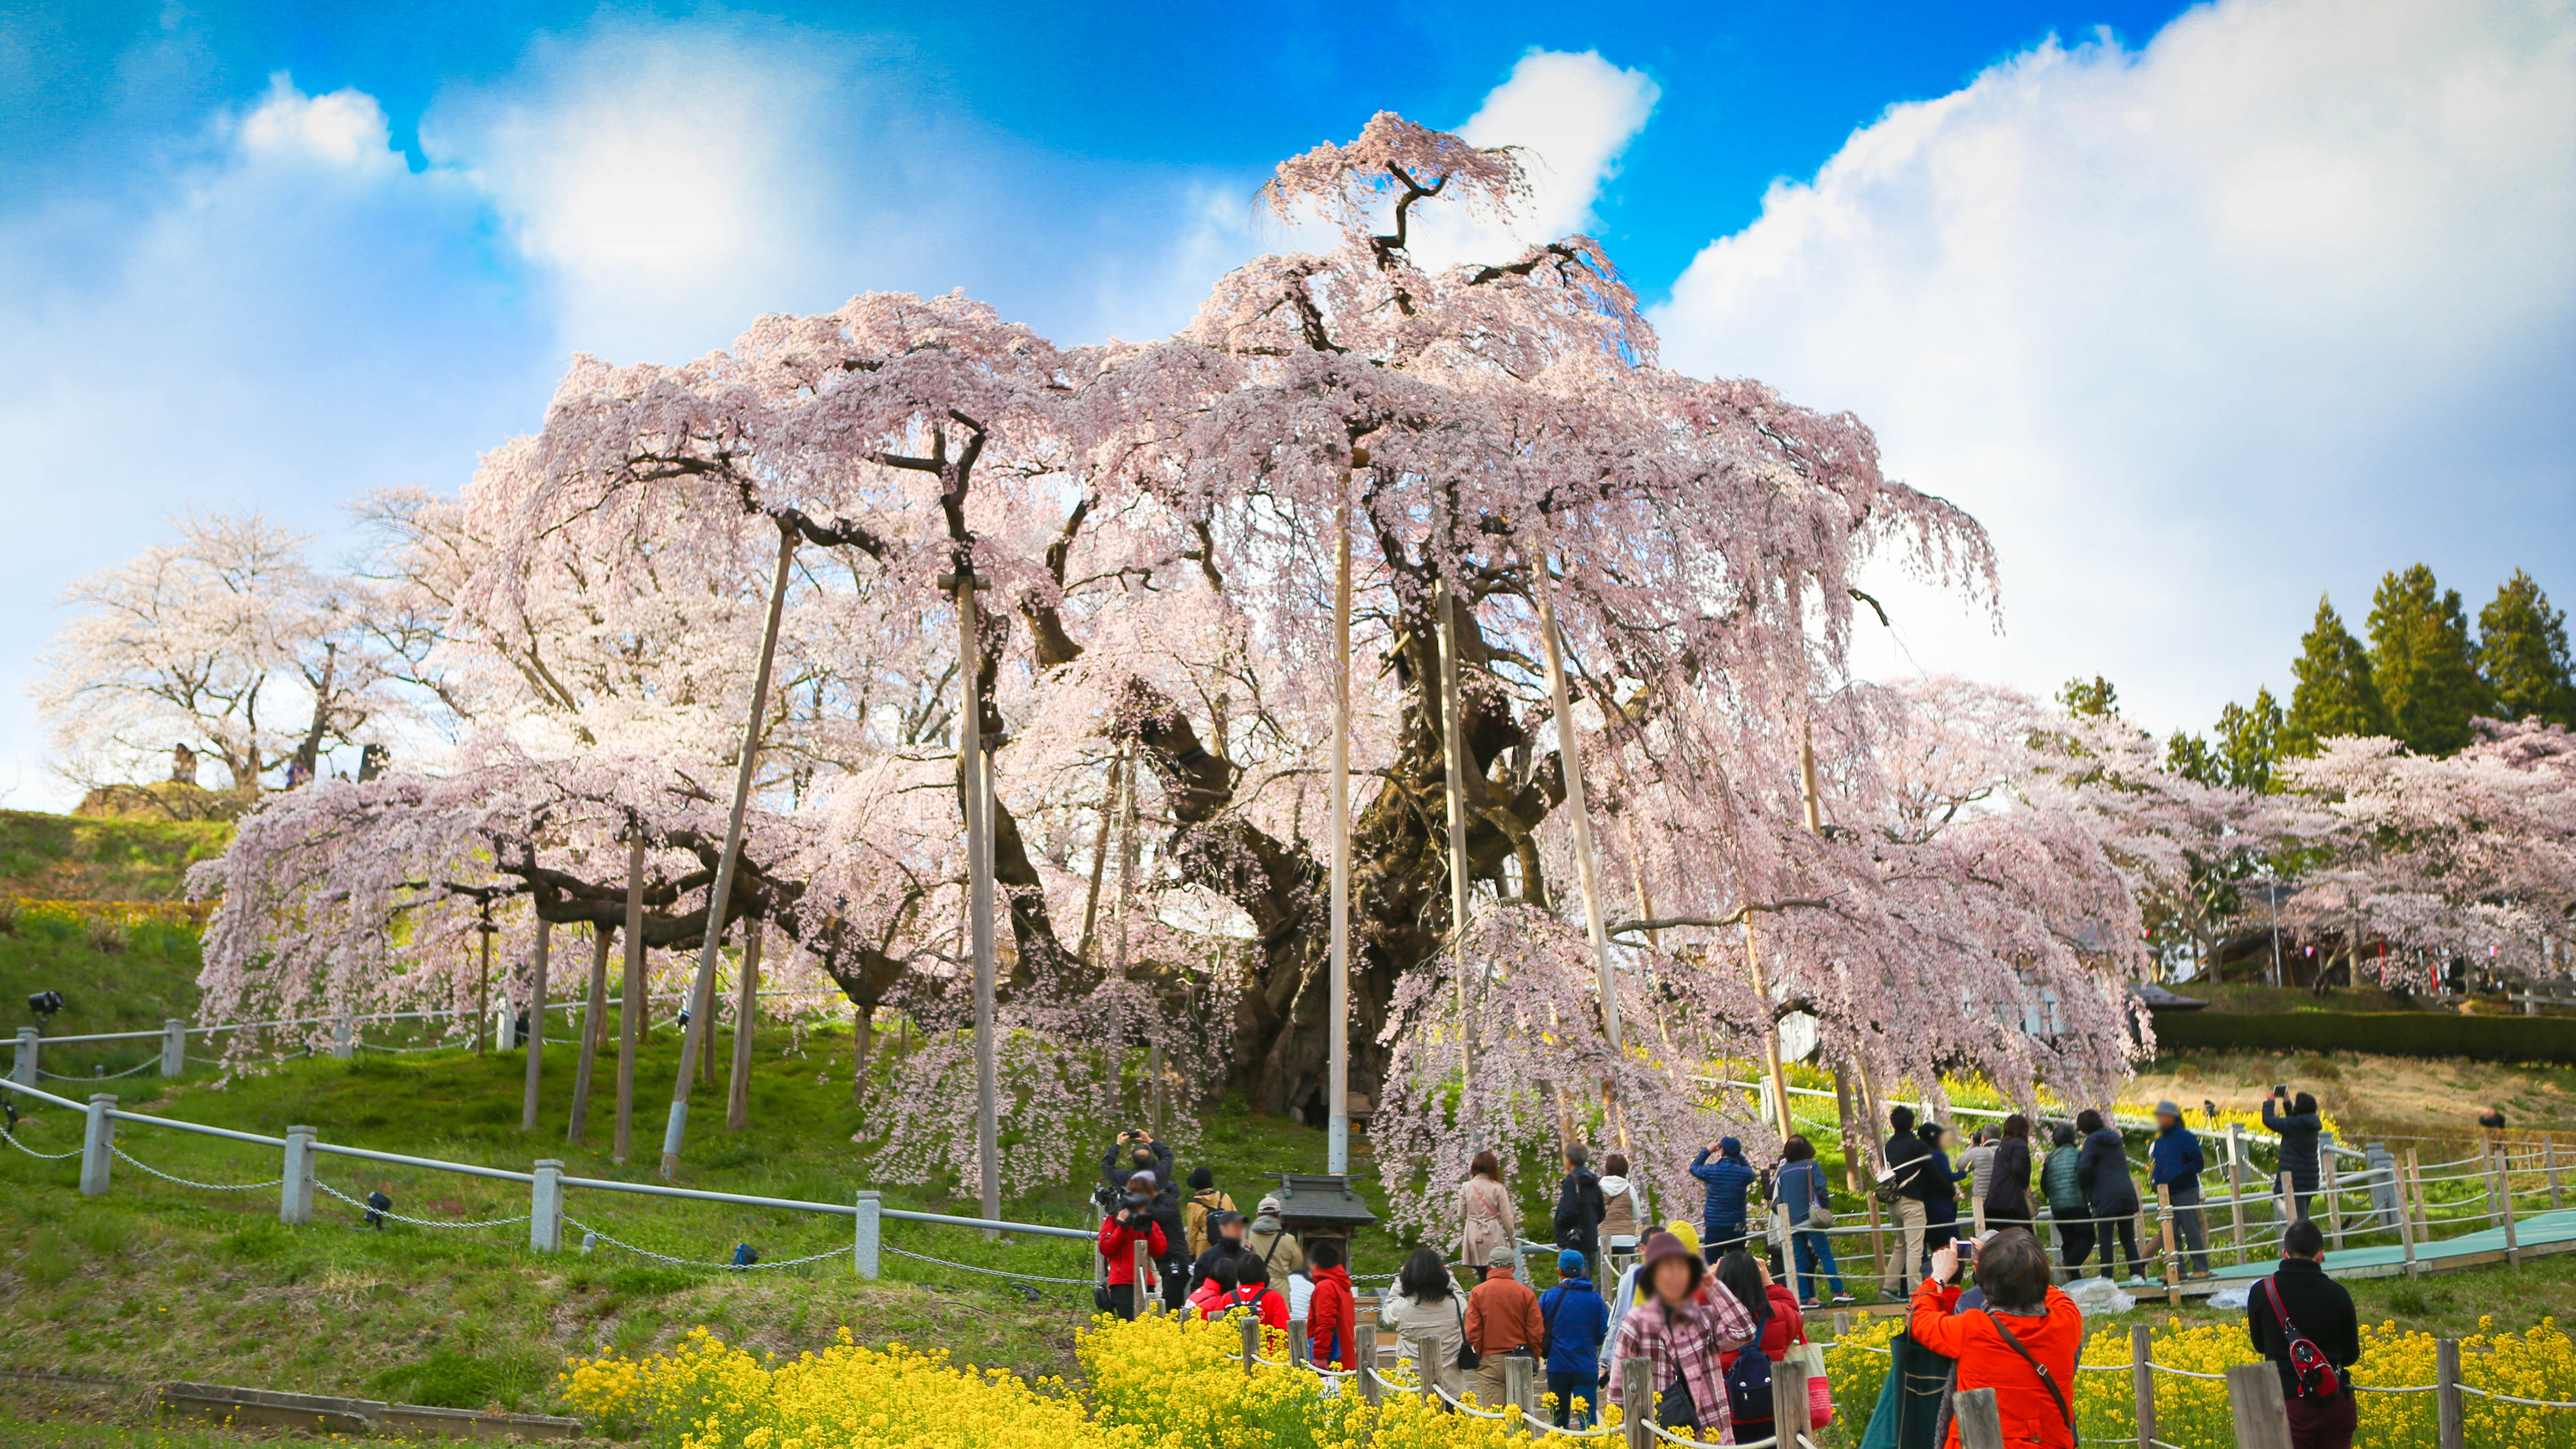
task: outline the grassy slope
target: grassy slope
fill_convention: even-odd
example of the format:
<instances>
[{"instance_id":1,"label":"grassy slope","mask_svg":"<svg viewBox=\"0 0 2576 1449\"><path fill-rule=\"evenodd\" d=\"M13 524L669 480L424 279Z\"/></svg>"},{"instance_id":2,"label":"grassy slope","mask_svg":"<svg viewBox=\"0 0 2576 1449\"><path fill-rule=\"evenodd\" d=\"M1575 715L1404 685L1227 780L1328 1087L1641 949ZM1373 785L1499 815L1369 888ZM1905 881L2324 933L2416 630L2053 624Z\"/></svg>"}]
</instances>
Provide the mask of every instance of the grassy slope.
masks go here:
<instances>
[{"instance_id":1,"label":"grassy slope","mask_svg":"<svg viewBox=\"0 0 2576 1449\"><path fill-rule=\"evenodd\" d=\"M21 811L0 811L0 893L43 899L166 901L181 899L187 867L220 854L233 835L227 823L88 818Z\"/></svg>"}]
</instances>

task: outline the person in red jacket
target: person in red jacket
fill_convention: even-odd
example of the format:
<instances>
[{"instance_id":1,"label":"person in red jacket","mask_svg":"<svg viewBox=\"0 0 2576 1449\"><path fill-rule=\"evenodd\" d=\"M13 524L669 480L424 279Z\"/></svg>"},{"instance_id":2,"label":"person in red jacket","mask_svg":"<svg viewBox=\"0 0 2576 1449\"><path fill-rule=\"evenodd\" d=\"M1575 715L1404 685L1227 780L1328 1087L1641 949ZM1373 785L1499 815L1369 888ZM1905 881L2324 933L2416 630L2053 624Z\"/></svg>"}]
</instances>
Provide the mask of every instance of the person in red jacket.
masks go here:
<instances>
[{"instance_id":1,"label":"person in red jacket","mask_svg":"<svg viewBox=\"0 0 2576 1449\"><path fill-rule=\"evenodd\" d=\"M1743 1275L1744 1288L1736 1296L1762 1323L1758 1347L1776 1363L1790 1347L1808 1342L1799 1302L1788 1286L1771 1280L1767 1263L1748 1253L1743 1255L1751 1266L1748 1274L1741 1267L1733 1271ZM1721 1261L1717 1282L1733 1291L1738 1286L1730 1280L1726 1259ZM1721 1371L1731 1368L1740 1349L1720 1354ZM1759 1291L1759 1303L1746 1301L1756 1287Z\"/></svg>"},{"instance_id":2,"label":"person in red jacket","mask_svg":"<svg viewBox=\"0 0 2576 1449\"><path fill-rule=\"evenodd\" d=\"M1323 1238L1309 1245L1308 1258L1314 1290L1309 1303L1307 1320L1312 1362L1321 1367L1348 1370L1356 1367L1356 1306L1351 1281L1339 1242Z\"/></svg>"},{"instance_id":3,"label":"person in red jacket","mask_svg":"<svg viewBox=\"0 0 2576 1449\"><path fill-rule=\"evenodd\" d=\"M2075 1441L2071 1414L2077 1362L2084 1336L2082 1315L2068 1295L2054 1286L2045 1252L2027 1231L2011 1229L1997 1233L1974 1250L1977 1282L1985 1297L1984 1309L1957 1312L1959 1255L1956 1245L1945 1245L1932 1255L1930 1275L1912 1297L1908 1333L1921 1346L1955 1360L1957 1390L1994 1389L2006 1449L2073 1449ZM1946 1449L1958 1449L1957 1423L1953 1418Z\"/></svg>"},{"instance_id":4,"label":"person in red jacket","mask_svg":"<svg viewBox=\"0 0 2576 1449\"><path fill-rule=\"evenodd\" d=\"M1284 1335L1289 1325L1288 1304L1283 1294L1270 1287L1267 1267L1259 1257L1247 1253L1238 1264L1239 1284L1226 1308L1246 1307L1251 1309L1268 1330Z\"/></svg>"},{"instance_id":5,"label":"person in red jacket","mask_svg":"<svg viewBox=\"0 0 2576 1449\"><path fill-rule=\"evenodd\" d=\"M1113 1313L1130 1320L1136 1316L1137 1292L1133 1243L1145 1242L1152 1262L1161 1262L1168 1246L1163 1231L1150 1216L1158 1188L1154 1173L1140 1171L1130 1177L1124 1205L1102 1224L1098 1241L1099 1251L1105 1261L1106 1283Z\"/></svg>"}]
</instances>

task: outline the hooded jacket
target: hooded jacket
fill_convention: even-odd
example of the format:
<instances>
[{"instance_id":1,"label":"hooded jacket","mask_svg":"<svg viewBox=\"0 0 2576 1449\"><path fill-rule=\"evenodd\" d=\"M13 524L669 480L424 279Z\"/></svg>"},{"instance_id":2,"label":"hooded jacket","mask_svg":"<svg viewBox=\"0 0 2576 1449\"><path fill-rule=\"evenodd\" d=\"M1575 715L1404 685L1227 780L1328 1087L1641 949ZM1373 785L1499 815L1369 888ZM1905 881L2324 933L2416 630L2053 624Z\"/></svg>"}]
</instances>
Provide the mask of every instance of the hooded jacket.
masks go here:
<instances>
[{"instance_id":1,"label":"hooded jacket","mask_svg":"<svg viewBox=\"0 0 2576 1449\"><path fill-rule=\"evenodd\" d=\"M1356 1301L1347 1267L1338 1266L1315 1271L1307 1319L1311 1359L1317 1366L1348 1369L1356 1365Z\"/></svg>"},{"instance_id":2,"label":"hooded jacket","mask_svg":"<svg viewBox=\"0 0 2576 1449\"><path fill-rule=\"evenodd\" d=\"M1302 1248L1294 1235L1286 1231L1279 1217L1274 1213L1262 1213L1252 1219L1247 1227L1244 1242L1245 1252L1261 1260L1273 1282L1284 1283L1290 1273L1301 1270L1304 1262Z\"/></svg>"},{"instance_id":3,"label":"hooded jacket","mask_svg":"<svg viewBox=\"0 0 2576 1449\"><path fill-rule=\"evenodd\" d=\"M1604 1237L1639 1236L1640 1211L1633 1185L1625 1176L1605 1175L1599 1179L1605 1210L1598 1231Z\"/></svg>"},{"instance_id":4,"label":"hooded jacket","mask_svg":"<svg viewBox=\"0 0 2576 1449\"><path fill-rule=\"evenodd\" d=\"M2077 1177L2092 1216L2111 1217L2135 1214L2141 1203L2128 1165L2122 1133L2116 1126L2106 1125L2084 1138L2077 1162Z\"/></svg>"}]
</instances>

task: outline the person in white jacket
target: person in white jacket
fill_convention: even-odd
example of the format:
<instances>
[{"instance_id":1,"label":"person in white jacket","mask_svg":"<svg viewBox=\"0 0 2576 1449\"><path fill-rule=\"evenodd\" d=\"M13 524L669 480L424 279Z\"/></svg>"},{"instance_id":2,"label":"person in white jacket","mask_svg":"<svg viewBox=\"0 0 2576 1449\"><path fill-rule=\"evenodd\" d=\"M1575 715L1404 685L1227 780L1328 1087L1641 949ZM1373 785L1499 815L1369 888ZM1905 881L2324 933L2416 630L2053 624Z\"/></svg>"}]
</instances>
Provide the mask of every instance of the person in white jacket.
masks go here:
<instances>
[{"instance_id":1,"label":"person in white jacket","mask_svg":"<svg viewBox=\"0 0 2576 1449\"><path fill-rule=\"evenodd\" d=\"M1446 1260L1435 1248L1420 1247L1404 1261L1394 1291L1383 1298L1379 1313L1381 1325L1397 1333L1407 1366L1417 1362L1417 1348L1426 1349L1432 1385L1454 1399L1463 1395L1467 1383L1457 1360L1464 1341L1466 1294L1460 1290Z\"/></svg>"},{"instance_id":2,"label":"person in white jacket","mask_svg":"<svg viewBox=\"0 0 2576 1449\"><path fill-rule=\"evenodd\" d=\"M1599 1182L1607 1207L1599 1230L1601 1247L1608 1260L1603 1276L1614 1279L1633 1257L1641 1235L1641 1226L1647 1219L1643 1197L1636 1183L1627 1175L1630 1167L1623 1153L1612 1152L1605 1157Z\"/></svg>"}]
</instances>

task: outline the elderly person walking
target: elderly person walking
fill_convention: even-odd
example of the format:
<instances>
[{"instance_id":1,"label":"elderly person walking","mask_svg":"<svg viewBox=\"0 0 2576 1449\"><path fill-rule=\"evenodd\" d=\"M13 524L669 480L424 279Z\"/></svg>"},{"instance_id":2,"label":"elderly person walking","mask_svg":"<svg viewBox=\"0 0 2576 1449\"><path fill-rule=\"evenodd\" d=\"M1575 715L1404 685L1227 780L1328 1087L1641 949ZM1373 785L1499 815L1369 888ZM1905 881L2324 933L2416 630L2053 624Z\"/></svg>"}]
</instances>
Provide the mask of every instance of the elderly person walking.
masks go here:
<instances>
[{"instance_id":1,"label":"elderly person walking","mask_svg":"<svg viewBox=\"0 0 2576 1449\"><path fill-rule=\"evenodd\" d=\"M1481 1357L1470 1382L1480 1404L1489 1409L1507 1402L1504 1358L1514 1354L1534 1359L1546 1333L1535 1292L1516 1278L1516 1259L1509 1255L1497 1257L1486 1269L1483 1280L1469 1293L1463 1328L1465 1340Z\"/></svg>"},{"instance_id":2,"label":"elderly person walking","mask_svg":"<svg viewBox=\"0 0 2576 1449\"><path fill-rule=\"evenodd\" d=\"M1689 1430L1702 1439L1731 1443L1730 1411L1719 1357L1754 1341L1758 1328L1732 1293L1703 1293L1705 1267L1700 1257L1670 1233L1657 1233L1642 1246L1641 1281L1649 1300L1621 1316L1617 1334L1616 1361L1643 1360L1648 1366L1648 1381L1657 1399L1651 1405L1624 1403L1624 1372L1613 1376L1608 1385L1608 1398L1632 1415L1647 1416L1667 1430Z\"/></svg>"}]
</instances>

